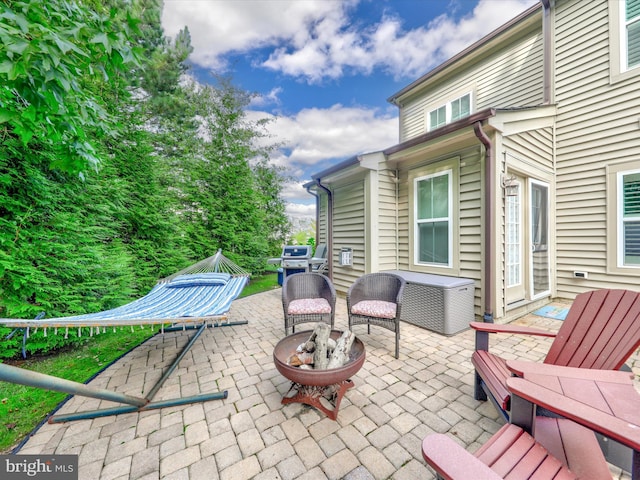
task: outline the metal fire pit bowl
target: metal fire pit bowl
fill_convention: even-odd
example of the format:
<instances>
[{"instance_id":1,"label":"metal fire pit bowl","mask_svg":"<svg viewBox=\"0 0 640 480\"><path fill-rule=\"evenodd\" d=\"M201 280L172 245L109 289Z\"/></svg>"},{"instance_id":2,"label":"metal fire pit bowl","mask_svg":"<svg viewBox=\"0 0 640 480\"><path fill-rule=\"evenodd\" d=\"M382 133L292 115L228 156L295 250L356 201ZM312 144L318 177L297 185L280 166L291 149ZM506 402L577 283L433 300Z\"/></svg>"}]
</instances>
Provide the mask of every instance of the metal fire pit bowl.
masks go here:
<instances>
[{"instance_id":1,"label":"metal fire pit bowl","mask_svg":"<svg viewBox=\"0 0 640 480\"><path fill-rule=\"evenodd\" d=\"M273 356L276 368L283 376L292 382L290 389L282 400L282 404L295 403L303 403L319 409L331 419L336 420L340 403L347 389L355 386L349 378L358 372L364 363L366 357L364 344L357 337L353 342L350 353L350 361L338 368L321 370L312 370L302 369L287 364L288 358L295 352L297 347L311 336L312 330L292 334L280 340L274 349ZM329 337L337 341L343 333L333 329Z\"/></svg>"}]
</instances>

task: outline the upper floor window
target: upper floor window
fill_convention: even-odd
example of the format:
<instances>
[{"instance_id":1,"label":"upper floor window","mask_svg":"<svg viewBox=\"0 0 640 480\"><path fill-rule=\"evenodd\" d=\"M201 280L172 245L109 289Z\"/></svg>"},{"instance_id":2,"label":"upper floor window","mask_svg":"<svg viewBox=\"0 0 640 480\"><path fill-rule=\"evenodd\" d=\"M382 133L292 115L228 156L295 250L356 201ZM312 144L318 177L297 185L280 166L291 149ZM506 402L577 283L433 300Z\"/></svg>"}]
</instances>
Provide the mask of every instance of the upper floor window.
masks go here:
<instances>
[{"instance_id":1,"label":"upper floor window","mask_svg":"<svg viewBox=\"0 0 640 480\"><path fill-rule=\"evenodd\" d=\"M624 25L624 34L626 41L622 48L626 48L626 67L629 68L640 66L640 0L625 0Z\"/></svg>"},{"instance_id":2,"label":"upper floor window","mask_svg":"<svg viewBox=\"0 0 640 480\"><path fill-rule=\"evenodd\" d=\"M640 75L640 0L613 0L608 2L609 12L609 22L610 80L612 84Z\"/></svg>"},{"instance_id":3,"label":"upper floor window","mask_svg":"<svg viewBox=\"0 0 640 480\"><path fill-rule=\"evenodd\" d=\"M428 126L427 130L430 131L449 123L453 122L471 114L471 93L468 93L428 112ZM635 0L639 2L640 0Z\"/></svg>"},{"instance_id":4,"label":"upper floor window","mask_svg":"<svg viewBox=\"0 0 640 480\"><path fill-rule=\"evenodd\" d=\"M618 266L623 267L640 267L640 171L618 172L618 186L619 197L618 201L619 221L618 250Z\"/></svg>"},{"instance_id":5,"label":"upper floor window","mask_svg":"<svg viewBox=\"0 0 640 480\"><path fill-rule=\"evenodd\" d=\"M447 170L436 174L419 177L414 180L415 217L415 264L427 264L451 267L452 240L452 170Z\"/></svg>"}]
</instances>

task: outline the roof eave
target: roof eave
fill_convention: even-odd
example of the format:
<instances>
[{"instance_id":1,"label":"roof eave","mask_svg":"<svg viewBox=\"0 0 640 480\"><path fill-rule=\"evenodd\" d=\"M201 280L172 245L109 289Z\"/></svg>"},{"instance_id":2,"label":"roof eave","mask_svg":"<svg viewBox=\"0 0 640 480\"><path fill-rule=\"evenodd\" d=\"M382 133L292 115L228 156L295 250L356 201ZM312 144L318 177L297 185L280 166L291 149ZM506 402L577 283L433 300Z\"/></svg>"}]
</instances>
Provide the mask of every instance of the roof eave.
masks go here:
<instances>
[{"instance_id":1,"label":"roof eave","mask_svg":"<svg viewBox=\"0 0 640 480\"><path fill-rule=\"evenodd\" d=\"M425 133L388 148L383 151L384 155L388 156L416 146L442 136L447 135L485 120L496 115L496 109L490 108L475 113L458 121L450 123L439 128Z\"/></svg>"}]
</instances>

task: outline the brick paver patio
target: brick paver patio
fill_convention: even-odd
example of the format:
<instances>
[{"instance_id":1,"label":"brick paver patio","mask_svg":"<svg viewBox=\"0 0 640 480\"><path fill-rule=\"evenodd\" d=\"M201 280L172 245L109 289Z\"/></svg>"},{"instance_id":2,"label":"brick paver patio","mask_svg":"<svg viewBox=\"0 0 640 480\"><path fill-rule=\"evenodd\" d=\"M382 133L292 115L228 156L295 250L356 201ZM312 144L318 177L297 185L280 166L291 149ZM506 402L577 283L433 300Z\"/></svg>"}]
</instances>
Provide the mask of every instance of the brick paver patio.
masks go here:
<instances>
[{"instance_id":1,"label":"brick paver patio","mask_svg":"<svg viewBox=\"0 0 640 480\"><path fill-rule=\"evenodd\" d=\"M279 289L234 301L230 320L248 320L247 325L207 329L157 395L156 400L227 390L227 399L143 412L42 426L17 453L24 454L78 454L80 480L144 479L241 480L311 480L334 479L359 480L381 479L410 480L435 478L419 451L423 437L433 432L445 432L473 452L503 424L491 403L473 400L473 370L470 359L475 339L471 330L447 337L402 322L400 359L393 358L393 333L373 326L369 336L365 326L356 326L353 331L366 345L367 360L343 400L337 421L332 421L314 409L297 403L283 406L280 402L290 383L276 371L272 358L273 347L285 335ZM190 333L175 332L159 335L129 353L93 380L90 384L140 396L154 385L162 370L187 341ZM492 350L507 358L541 360L551 340L501 335L492 339ZM75 396L56 413L68 413L115 406L109 402ZM529 314L516 322L556 330L561 322ZM348 325L344 298L337 301L336 329L344 329ZM621 470L611 466L612 478L629 479ZM640 363L636 354L630 364L640 374Z\"/></svg>"}]
</instances>

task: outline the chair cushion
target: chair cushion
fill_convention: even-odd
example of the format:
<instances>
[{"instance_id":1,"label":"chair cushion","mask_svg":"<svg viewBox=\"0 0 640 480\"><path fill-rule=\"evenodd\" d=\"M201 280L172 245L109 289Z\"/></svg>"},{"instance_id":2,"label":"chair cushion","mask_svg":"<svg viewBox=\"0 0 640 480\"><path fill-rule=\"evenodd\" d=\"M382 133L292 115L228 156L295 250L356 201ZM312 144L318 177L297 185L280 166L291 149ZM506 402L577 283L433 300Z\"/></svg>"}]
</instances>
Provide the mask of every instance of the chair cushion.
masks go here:
<instances>
[{"instance_id":1,"label":"chair cushion","mask_svg":"<svg viewBox=\"0 0 640 480\"><path fill-rule=\"evenodd\" d=\"M290 302L288 309L288 314L292 315L311 314L326 314L331 313L331 307L328 301L324 298L309 298L305 299L297 299Z\"/></svg>"},{"instance_id":2,"label":"chair cushion","mask_svg":"<svg viewBox=\"0 0 640 480\"><path fill-rule=\"evenodd\" d=\"M396 315L396 309L397 307L395 303L378 300L368 300L364 301L360 301L351 307L351 314L382 318L393 319Z\"/></svg>"}]
</instances>

